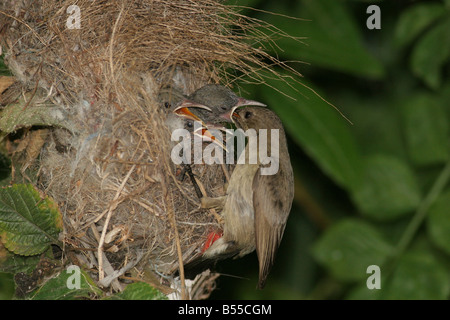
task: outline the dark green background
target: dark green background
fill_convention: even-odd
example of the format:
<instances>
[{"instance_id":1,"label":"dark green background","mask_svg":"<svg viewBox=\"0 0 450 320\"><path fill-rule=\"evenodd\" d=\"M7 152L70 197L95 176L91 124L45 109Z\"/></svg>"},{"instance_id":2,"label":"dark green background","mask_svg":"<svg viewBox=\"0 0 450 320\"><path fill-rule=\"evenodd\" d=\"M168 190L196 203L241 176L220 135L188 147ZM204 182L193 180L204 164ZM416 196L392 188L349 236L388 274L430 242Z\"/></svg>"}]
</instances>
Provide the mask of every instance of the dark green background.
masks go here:
<instances>
[{"instance_id":1,"label":"dark green background","mask_svg":"<svg viewBox=\"0 0 450 320\"><path fill-rule=\"evenodd\" d=\"M278 57L290 66L304 75L299 81L315 91L342 111L352 124L348 122L335 110L307 88L291 81L292 88L278 80L268 80L269 84L293 98L289 98L267 86L245 86L241 94L266 103L279 114L288 132L290 152L296 180L296 197L276 262L264 291L256 290L257 276L257 259L255 254L243 259L222 263L216 268L224 273L212 298L329 299L448 299L450 292L450 179L449 144L450 94L450 1L369 1L319 0L283 1L237 1L237 3L306 20L293 19L245 9L245 14L271 23L290 35L303 38L299 41L281 37L276 40ZM369 30L366 25L367 6L377 4L381 11L381 30ZM368 290L366 268L371 265L379 265L381 273L381 290ZM291 73L278 69L284 76Z\"/></svg>"}]
</instances>

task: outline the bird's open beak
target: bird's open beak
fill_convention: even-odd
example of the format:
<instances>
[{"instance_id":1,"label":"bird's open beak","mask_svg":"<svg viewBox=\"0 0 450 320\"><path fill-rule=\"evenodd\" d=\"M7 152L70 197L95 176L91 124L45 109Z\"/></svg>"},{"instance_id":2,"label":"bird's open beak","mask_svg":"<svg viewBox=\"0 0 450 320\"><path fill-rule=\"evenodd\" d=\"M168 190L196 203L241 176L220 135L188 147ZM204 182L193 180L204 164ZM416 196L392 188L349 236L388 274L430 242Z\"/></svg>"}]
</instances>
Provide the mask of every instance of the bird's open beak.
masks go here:
<instances>
[{"instance_id":1,"label":"bird's open beak","mask_svg":"<svg viewBox=\"0 0 450 320\"><path fill-rule=\"evenodd\" d=\"M173 112L178 115L192 120L201 122L203 125L203 122L199 117L194 114L186 107L177 107Z\"/></svg>"},{"instance_id":2,"label":"bird's open beak","mask_svg":"<svg viewBox=\"0 0 450 320\"><path fill-rule=\"evenodd\" d=\"M263 103L257 101L245 99L246 98L239 97L236 106L233 108L235 108L243 106L247 106L251 105L256 106L266 107L267 105Z\"/></svg>"},{"instance_id":3,"label":"bird's open beak","mask_svg":"<svg viewBox=\"0 0 450 320\"><path fill-rule=\"evenodd\" d=\"M221 148L227 152L228 152L228 150L225 145L210 132L207 128L203 127L194 131L194 135L196 135L202 137L204 140L213 142L214 143L221 147Z\"/></svg>"},{"instance_id":4,"label":"bird's open beak","mask_svg":"<svg viewBox=\"0 0 450 320\"><path fill-rule=\"evenodd\" d=\"M208 107L202 104L194 102L194 101L188 99L184 99L177 108L176 107L174 111L175 113L178 109L195 107L197 108L201 108L207 110L211 112L212 111L211 108Z\"/></svg>"},{"instance_id":5,"label":"bird's open beak","mask_svg":"<svg viewBox=\"0 0 450 320\"><path fill-rule=\"evenodd\" d=\"M220 140L215 137L208 129L226 130L226 128L221 126L220 127L213 125L209 124L205 124L203 120L191 112L188 108L201 108L211 112L213 111L210 108L206 106L187 99L186 99L181 102L179 106L174 109L173 112L178 115L201 123L202 127L194 131L194 134L201 137L206 141L210 141L220 146L223 150L228 151L224 144L220 142Z\"/></svg>"},{"instance_id":6,"label":"bird's open beak","mask_svg":"<svg viewBox=\"0 0 450 320\"><path fill-rule=\"evenodd\" d=\"M234 107L232 107L230 111L220 115L220 117L228 122L232 122L234 123L233 117L239 117L239 116L235 111L237 108L250 105L257 106L266 107L267 105L257 101L245 99L245 98L240 97L239 96L238 101Z\"/></svg>"},{"instance_id":7,"label":"bird's open beak","mask_svg":"<svg viewBox=\"0 0 450 320\"><path fill-rule=\"evenodd\" d=\"M199 121L200 123L204 124L202 120L197 116L190 111L189 108L201 108L207 110L211 112L212 110L208 107L204 105L195 102L187 99L186 99L181 102L179 106L176 107L173 111L174 113L178 115L195 121Z\"/></svg>"}]
</instances>

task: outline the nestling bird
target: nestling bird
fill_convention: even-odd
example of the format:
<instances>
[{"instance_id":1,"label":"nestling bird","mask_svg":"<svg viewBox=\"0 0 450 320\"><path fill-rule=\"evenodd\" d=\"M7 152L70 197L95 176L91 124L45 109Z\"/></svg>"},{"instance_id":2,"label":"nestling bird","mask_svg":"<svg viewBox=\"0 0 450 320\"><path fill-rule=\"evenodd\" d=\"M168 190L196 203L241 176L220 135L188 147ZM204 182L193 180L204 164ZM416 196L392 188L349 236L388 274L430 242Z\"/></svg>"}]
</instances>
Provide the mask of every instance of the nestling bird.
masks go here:
<instances>
[{"instance_id":1,"label":"nestling bird","mask_svg":"<svg viewBox=\"0 0 450 320\"><path fill-rule=\"evenodd\" d=\"M226 122L230 122L230 118L224 118L221 116L226 114L238 107L249 105L265 106L265 104L253 100L249 100L238 96L231 90L224 86L216 84L207 84L188 96L178 100L176 104L172 104L170 108L172 112L180 117L191 121L185 121L181 122L181 119L169 115L167 123L170 129L186 126L193 128L193 121L197 121L203 126L193 133L200 136L206 141L214 142L227 151L224 145L216 139L212 133L208 129L213 129L226 130L222 123ZM175 95L178 99L179 95Z\"/></svg>"},{"instance_id":2,"label":"nestling bird","mask_svg":"<svg viewBox=\"0 0 450 320\"><path fill-rule=\"evenodd\" d=\"M268 129L267 154L271 154L275 161L279 161L278 172L272 175L261 175L261 169L266 166L259 161L255 164L251 164L247 161L243 164L237 164L231 176L226 196L222 198L223 204L222 216L224 220L223 235L219 238L215 233L213 240L208 245L202 256L204 260L218 260L233 257L241 257L256 250L259 262L259 278L258 287L262 290L274 261L275 255L281 241L292 203L294 194L294 186L293 173L290 161L284 129L280 120L274 112L266 108L252 107L242 107L244 108L233 109L223 116L233 119L237 127L244 130L255 129L260 140L260 129ZM270 129L279 129L279 146L278 153L273 154L271 149L272 143L270 135ZM249 157L249 144L246 145L245 153L240 156Z\"/></svg>"},{"instance_id":3,"label":"nestling bird","mask_svg":"<svg viewBox=\"0 0 450 320\"><path fill-rule=\"evenodd\" d=\"M166 125L169 127L170 131L177 129L185 129L192 132L194 127L193 122L196 121L200 122L203 126L203 121L199 118L193 114L186 108L179 106L186 98L181 91L176 88L168 86L161 89L158 93L158 99L159 103L163 106L167 113ZM201 108L205 109L211 112L209 108L202 106Z\"/></svg>"},{"instance_id":4,"label":"nestling bird","mask_svg":"<svg viewBox=\"0 0 450 320\"><path fill-rule=\"evenodd\" d=\"M192 114L194 114L194 120L201 119L205 123L208 128L214 127L218 124L224 122L229 121L229 119L224 119L220 116L226 114L231 110L238 107L252 105L261 106L265 106L265 104L253 100L249 100L238 96L231 90L224 86L216 84L209 84L200 88L190 95L179 104L175 110L175 112L182 112L189 111L188 117Z\"/></svg>"},{"instance_id":5,"label":"nestling bird","mask_svg":"<svg viewBox=\"0 0 450 320\"><path fill-rule=\"evenodd\" d=\"M214 140L213 136L209 132L203 120L193 113L192 113L190 109L181 105L187 99L178 89L171 87L167 87L160 90L158 94L158 99L161 105L165 108L167 112L166 124L171 132L177 129L184 129L192 133L201 137L206 141L210 141L215 142L223 148L225 148L222 144ZM195 107L206 111L211 113L211 109L202 105L196 105ZM193 123L197 121L197 126Z\"/></svg>"}]
</instances>

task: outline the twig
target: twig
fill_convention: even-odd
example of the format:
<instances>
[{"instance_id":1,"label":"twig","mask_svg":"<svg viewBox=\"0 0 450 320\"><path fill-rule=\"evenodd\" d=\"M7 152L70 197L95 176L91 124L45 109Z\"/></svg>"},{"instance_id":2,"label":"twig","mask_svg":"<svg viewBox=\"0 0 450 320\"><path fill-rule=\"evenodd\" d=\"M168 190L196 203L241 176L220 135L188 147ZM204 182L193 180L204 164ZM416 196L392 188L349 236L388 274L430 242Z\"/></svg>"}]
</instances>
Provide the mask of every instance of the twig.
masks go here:
<instances>
[{"instance_id":1,"label":"twig","mask_svg":"<svg viewBox=\"0 0 450 320\"><path fill-rule=\"evenodd\" d=\"M223 218L218 214L214 208L210 208L209 210L216 219L217 220L219 224L223 224ZM197 184L198 185L203 195L203 197L207 197L207 194L205 189L201 181L196 178L195 177Z\"/></svg>"},{"instance_id":2,"label":"twig","mask_svg":"<svg viewBox=\"0 0 450 320\"><path fill-rule=\"evenodd\" d=\"M47 46L48 45L38 33L29 25L24 21L5 12L0 10L0 13L15 20L20 23L24 25L33 33L36 38L38 38L41 43L45 46Z\"/></svg>"},{"instance_id":3,"label":"twig","mask_svg":"<svg viewBox=\"0 0 450 320\"><path fill-rule=\"evenodd\" d=\"M35 95L37 91L39 83L39 77L36 81L36 84L31 94L29 99L22 108L22 112L26 109L31 102ZM38 68L33 76L37 74L37 73L41 71L42 67L42 62L41 62L38 67Z\"/></svg>"},{"instance_id":4,"label":"twig","mask_svg":"<svg viewBox=\"0 0 450 320\"><path fill-rule=\"evenodd\" d=\"M113 55L113 46L115 37L119 22L121 18L122 14L124 10L124 5L123 5L115 22L113 28L110 41L109 48L109 61L111 73L112 81L114 84L116 83L115 78L114 70Z\"/></svg>"},{"instance_id":5,"label":"twig","mask_svg":"<svg viewBox=\"0 0 450 320\"><path fill-rule=\"evenodd\" d=\"M221 165L224 175L226 179L227 183L229 183L230 179L230 175L225 163L222 161L221 160Z\"/></svg>"},{"instance_id":6,"label":"twig","mask_svg":"<svg viewBox=\"0 0 450 320\"><path fill-rule=\"evenodd\" d=\"M116 279L124 274L129 270L135 266L141 260L143 256L142 252L138 251L137 253L137 257L131 261L127 263L124 267L118 270L113 271L111 274L99 281L99 284L104 287L109 287L112 281Z\"/></svg>"},{"instance_id":7,"label":"twig","mask_svg":"<svg viewBox=\"0 0 450 320\"><path fill-rule=\"evenodd\" d=\"M103 263L103 246L105 239L106 233L112 213L120 202L117 201L125 185L131 174L137 165L133 165L123 180L108 210L107 216L104 224L97 251L98 255L99 271L99 281L103 280L104 276Z\"/></svg>"},{"instance_id":8,"label":"twig","mask_svg":"<svg viewBox=\"0 0 450 320\"><path fill-rule=\"evenodd\" d=\"M161 184L166 200L167 205L168 203L168 212L169 216L174 232L177 250L179 269L180 278L181 284L181 300L188 300L189 297L187 296L186 291L185 279L184 270L183 259L180 240L177 227L172 199L169 194L166 187L166 186L163 180Z\"/></svg>"},{"instance_id":9,"label":"twig","mask_svg":"<svg viewBox=\"0 0 450 320\"><path fill-rule=\"evenodd\" d=\"M196 193L199 199L200 199L205 195L202 195L202 193L198 185L194 175L192 171L191 167L189 164L185 164L183 168L188 175L194 187Z\"/></svg>"},{"instance_id":10,"label":"twig","mask_svg":"<svg viewBox=\"0 0 450 320\"><path fill-rule=\"evenodd\" d=\"M450 179L450 162L448 162L445 167L441 172L429 192L419 206L414 216L411 220L397 245L396 250L396 257L400 256L406 249L410 243L417 231L420 227L428 212L430 207L435 201L447 184Z\"/></svg>"}]
</instances>

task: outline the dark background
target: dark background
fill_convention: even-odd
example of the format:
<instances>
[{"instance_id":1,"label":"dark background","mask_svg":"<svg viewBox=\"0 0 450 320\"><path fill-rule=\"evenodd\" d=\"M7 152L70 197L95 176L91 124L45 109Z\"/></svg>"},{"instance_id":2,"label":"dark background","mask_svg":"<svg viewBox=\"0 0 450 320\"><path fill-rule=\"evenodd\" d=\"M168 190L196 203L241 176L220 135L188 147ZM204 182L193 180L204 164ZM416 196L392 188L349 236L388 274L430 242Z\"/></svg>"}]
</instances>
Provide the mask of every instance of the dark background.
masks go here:
<instances>
[{"instance_id":1,"label":"dark background","mask_svg":"<svg viewBox=\"0 0 450 320\"><path fill-rule=\"evenodd\" d=\"M224 274L218 281L218 288L211 297L216 299L448 299L450 291L450 208L449 168L450 50L450 1L367 1L311 0L289 1L253 0L234 3L293 17L287 17L246 9L242 11L247 15L271 23L288 34L302 39L297 41L282 36L275 40L279 48L272 52L305 77L290 80L293 89L276 79L268 81L270 86L245 85L242 94L266 103L279 114L287 130L292 164L295 170L296 196L282 243L274 266L264 291L256 290L258 266L256 254L237 260L220 263L216 269ZM366 22L371 15L365 12L370 4L377 4L381 13L381 29L368 30ZM380 266L381 290L368 290L366 282L371 273L366 273L368 265ZM334 109L301 84L306 85L340 110L352 123L348 122ZM281 94L269 86L280 89L290 97ZM292 74L280 68L279 72L286 76Z\"/></svg>"}]
</instances>

